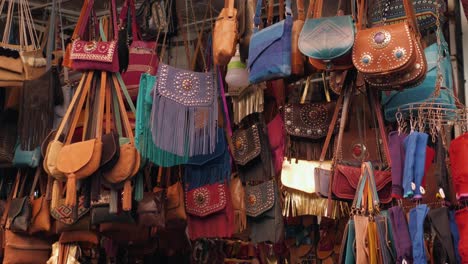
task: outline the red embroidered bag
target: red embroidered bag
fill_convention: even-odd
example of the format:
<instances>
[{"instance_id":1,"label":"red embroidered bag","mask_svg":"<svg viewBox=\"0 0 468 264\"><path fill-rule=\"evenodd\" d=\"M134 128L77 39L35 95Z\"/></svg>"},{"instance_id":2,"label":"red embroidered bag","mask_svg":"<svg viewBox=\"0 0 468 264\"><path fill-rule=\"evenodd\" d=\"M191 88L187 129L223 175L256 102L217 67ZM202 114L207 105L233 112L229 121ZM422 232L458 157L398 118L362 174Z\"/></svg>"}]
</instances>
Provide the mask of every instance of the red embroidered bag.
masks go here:
<instances>
[{"instance_id":1,"label":"red embroidered bag","mask_svg":"<svg viewBox=\"0 0 468 264\"><path fill-rule=\"evenodd\" d=\"M214 183L216 184L206 185L186 192L186 211L188 214L188 231L190 239L194 240L203 237L230 237L234 230L232 202L230 196L230 192L226 183Z\"/></svg>"},{"instance_id":2,"label":"red embroidered bag","mask_svg":"<svg viewBox=\"0 0 468 264\"><path fill-rule=\"evenodd\" d=\"M88 5L84 5L83 8L86 8L86 12L82 13L84 17L78 21L83 21L83 24L78 25L79 29L78 33L79 39L73 41L71 49L70 59L72 60L72 66L74 70L97 70L113 72L119 72L119 63L117 45L117 40L107 41L87 41L82 39L90 17L90 14L94 4L94 0L89 0ZM118 29L117 25L115 0L112 0L111 10L114 34L115 39L118 35Z\"/></svg>"},{"instance_id":3,"label":"red embroidered bag","mask_svg":"<svg viewBox=\"0 0 468 264\"><path fill-rule=\"evenodd\" d=\"M132 38L133 40L129 48L129 65L127 71L122 73L122 78L133 101L136 101L137 97L141 75L144 73L148 73L151 75L156 75L159 59L156 53L156 49L157 45L156 41L143 41L141 39L136 22L135 0L126 0L122 8L120 16L121 23L124 23L127 15L127 10L130 6L132 31Z\"/></svg>"}]
</instances>

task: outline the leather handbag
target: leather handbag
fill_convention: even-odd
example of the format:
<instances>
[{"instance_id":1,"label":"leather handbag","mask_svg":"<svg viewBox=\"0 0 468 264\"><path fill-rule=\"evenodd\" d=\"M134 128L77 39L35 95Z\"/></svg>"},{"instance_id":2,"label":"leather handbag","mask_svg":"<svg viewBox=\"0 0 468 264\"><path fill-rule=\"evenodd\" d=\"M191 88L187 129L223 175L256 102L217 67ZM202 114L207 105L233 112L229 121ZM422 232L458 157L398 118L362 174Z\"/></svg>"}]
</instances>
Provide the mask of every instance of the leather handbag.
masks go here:
<instances>
[{"instance_id":1,"label":"leather handbag","mask_svg":"<svg viewBox=\"0 0 468 264\"><path fill-rule=\"evenodd\" d=\"M298 45L299 41L299 37L304 25L305 21L304 0L296 0L297 12L297 19L293 23L291 41L292 39L291 48L291 74L295 76L300 76L304 75L304 65L305 59L304 55L300 51Z\"/></svg>"},{"instance_id":2,"label":"leather handbag","mask_svg":"<svg viewBox=\"0 0 468 264\"><path fill-rule=\"evenodd\" d=\"M136 12L137 18L137 24L141 33L143 40L151 41L157 38L161 34L165 34L169 37L177 34L177 19L168 19L171 17L176 18L176 4L171 1L167 1L145 0L140 6Z\"/></svg>"},{"instance_id":3,"label":"leather handbag","mask_svg":"<svg viewBox=\"0 0 468 264\"><path fill-rule=\"evenodd\" d=\"M188 216L188 232L190 239L194 240L203 237L230 237L234 230L234 217L232 207L232 203L229 189L226 183L215 183L190 190L185 193L185 203Z\"/></svg>"},{"instance_id":4,"label":"leather handbag","mask_svg":"<svg viewBox=\"0 0 468 264\"><path fill-rule=\"evenodd\" d=\"M41 159L41 151L40 147L36 147L34 150L30 151L22 150L20 144L17 144L15 151L15 153L13 159L13 165L16 167L28 167L35 168L38 166Z\"/></svg>"},{"instance_id":5,"label":"leather handbag","mask_svg":"<svg viewBox=\"0 0 468 264\"><path fill-rule=\"evenodd\" d=\"M281 207L278 198L278 193L276 184L274 180L270 180L254 186L247 185L245 190L246 194L246 211L248 218L248 224L251 229L250 237L253 243L269 241L274 243L280 241L283 237L284 226L283 217L281 213Z\"/></svg>"},{"instance_id":6,"label":"leather handbag","mask_svg":"<svg viewBox=\"0 0 468 264\"><path fill-rule=\"evenodd\" d=\"M166 227L173 227L182 226L186 224L187 216L184 205L184 191L181 182L177 181L176 183L171 185L167 187L166 192Z\"/></svg>"},{"instance_id":7,"label":"leather handbag","mask_svg":"<svg viewBox=\"0 0 468 264\"><path fill-rule=\"evenodd\" d=\"M65 205L65 199L60 199L55 207L51 207L50 214L56 221L56 222L60 222L67 225L72 225L76 223L85 216L89 212L89 208L85 207L84 201L85 197L83 196L79 196L77 205L72 207Z\"/></svg>"},{"instance_id":8,"label":"leather handbag","mask_svg":"<svg viewBox=\"0 0 468 264\"><path fill-rule=\"evenodd\" d=\"M38 168L35 173L38 174L39 179L34 179L33 185L31 189L30 195L31 209L31 219L28 231L30 234L45 233L50 232L51 230L50 202L47 198L48 194L49 187L50 181L48 180L46 186L44 183L44 177L42 168ZM40 190L40 197L34 197L35 187L37 185L37 181L39 181Z\"/></svg>"},{"instance_id":9,"label":"leather handbag","mask_svg":"<svg viewBox=\"0 0 468 264\"><path fill-rule=\"evenodd\" d=\"M70 53L70 58L72 61L72 66L74 70L84 71L85 70L98 70L112 72L119 72L120 67L119 62L117 40L107 41L98 41L92 40L90 41L82 40L91 15L94 4L94 0L89 0L87 5L82 7L87 9L83 14L84 16L79 25L78 38L73 41ZM115 1L113 1L111 5L111 13L114 33L114 37L117 38L118 32Z\"/></svg>"},{"instance_id":10,"label":"leather handbag","mask_svg":"<svg viewBox=\"0 0 468 264\"><path fill-rule=\"evenodd\" d=\"M5 230L5 250L4 254L3 263L8 264L26 263L35 264L41 264L46 263L49 258L51 251L51 243L48 241L42 238L24 235L15 233L9 230Z\"/></svg>"},{"instance_id":11,"label":"leather handbag","mask_svg":"<svg viewBox=\"0 0 468 264\"><path fill-rule=\"evenodd\" d=\"M328 71L339 70L345 70L354 67L350 62L352 48L354 44L355 33L356 31L352 15L329 17L322 17L323 0L316 0L313 17L306 20L298 40L298 46L301 52L309 58L309 61L315 69Z\"/></svg>"},{"instance_id":12,"label":"leather handbag","mask_svg":"<svg viewBox=\"0 0 468 264\"><path fill-rule=\"evenodd\" d=\"M75 181L88 177L98 169L100 165L102 150L102 123L98 122L96 131L95 138L71 144L72 138L80 111L75 111L79 113L75 115L65 142L59 153L56 161L57 169L67 177L67 187L66 204L71 206L76 204L76 194L77 190ZM84 96L81 96L76 109L82 109L87 92L90 88L93 77L93 73L90 73L87 78L85 88ZM97 120L102 120L103 113L104 109L104 89L101 89L99 99L99 105L97 113ZM101 85L105 83L105 79L101 78ZM105 76L105 72L101 72L102 76Z\"/></svg>"},{"instance_id":13,"label":"leather handbag","mask_svg":"<svg viewBox=\"0 0 468 264\"><path fill-rule=\"evenodd\" d=\"M254 24L254 20L256 5L256 0L243 0L241 1L237 1L238 5L239 34L239 46L240 56L242 61L246 61L248 57L249 46L251 37L253 33L253 29L252 25Z\"/></svg>"},{"instance_id":14,"label":"leather handbag","mask_svg":"<svg viewBox=\"0 0 468 264\"><path fill-rule=\"evenodd\" d=\"M27 178L27 175L23 174L19 171L17 172L15 184L12 190L12 197L8 207L8 212L6 221L5 228L13 232L24 233L28 232L29 225L31 218L31 206L29 196L23 194Z\"/></svg>"},{"instance_id":15,"label":"leather handbag","mask_svg":"<svg viewBox=\"0 0 468 264\"><path fill-rule=\"evenodd\" d=\"M234 6L234 0L226 0L224 8L220 12L214 26L213 33L213 57L215 65L227 65L236 52L236 47L238 36L238 29L237 10Z\"/></svg>"},{"instance_id":16,"label":"leather handbag","mask_svg":"<svg viewBox=\"0 0 468 264\"><path fill-rule=\"evenodd\" d=\"M152 75L156 74L159 61L159 57L156 53L157 42L153 41L146 41L141 39L139 28L138 28L136 19L135 2L134 0L125 1L120 14L120 19L123 23L127 17L127 13L125 10L129 8L131 13L131 21L132 41L129 47L129 64L127 70L122 73L122 78L129 93L133 101L136 101L139 89L140 78L144 72Z\"/></svg>"},{"instance_id":17,"label":"leather handbag","mask_svg":"<svg viewBox=\"0 0 468 264\"><path fill-rule=\"evenodd\" d=\"M151 227L164 228L166 220L165 219L165 213L166 193L165 189L156 186L151 190L151 186L152 187L150 175L148 170L144 172L147 189L148 187L151 191L143 193L143 199L139 201L137 210L138 218L138 223L143 226ZM161 182L162 172L162 167L160 167L158 174L158 184L162 183Z\"/></svg>"},{"instance_id":18,"label":"leather handbag","mask_svg":"<svg viewBox=\"0 0 468 264\"><path fill-rule=\"evenodd\" d=\"M249 49L248 65L249 73L249 79L250 83L258 83L264 81L277 79L287 77L291 75L291 36L293 23L292 19L291 0L286 0L286 19L271 26L265 28L259 31L261 10L262 6L262 1L257 1L257 4L254 21L255 30L250 40Z\"/></svg>"},{"instance_id":19,"label":"leather handbag","mask_svg":"<svg viewBox=\"0 0 468 264\"><path fill-rule=\"evenodd\" d=\"M310 176L309 173L315 171L315 168L322 166L321 162L317 161L296 160L292 160L284 159L281 174L281 183L286 187L296 190L311 194L316 192L315 178ZM326 169L326 165L322 167ZM330 167L327 168L330 169Z\"/></svg>"},{"instance_id":20,"label":"leather handbag","mask_svg":"<svg viewBox=\"0 0 468 264\"><path fill-rule=\"evenodd\" d=\"M426 104L431 105L436 105L448 109L455 109L455 100L453 88L453 75L448 46L441 32L437 30L437 34L440 39L440 47L438 43L432 44L424 50L425 55L428 67L427 68L426 76L422 83L412 88L404 89L400 91L387 91L383 92L381 101L384 108L385 119L390 122L396 121L396 114L401 108L412 104L415 107ZM439 78L443 78L441 83Z\"/></svg>"},{"instance_id":21,"label":"leather handbag","mask_svg":"<svg viewBox=\"0 0 468 264\"><path fill-rule=\"evenodd\" d=\"M415 11L419 29L422 34L425 35L430 32L436 30L437 26L437 19L441 19L440 23L443 24L446 20L445 16L443 15L447 9L445 1L438 0L430 2L412 0ZM402 21L406 18L402 0L396 0L392 1L386 0L375 0L369 8L369 21L372 27L382 24L385 17L385 22L390 24L394 23L398 23Z\"/></svg>"},{"instance_id":22,"label":"leather handbag","mask_svg":"<svg viewBox=\"0 0 468 264\"><path fill-rule=\"evenodd\" d=\"M417 85L423 80L427 70L427 65L421 43L421 38L416 21L413 5L410 0L404 0L403 5L408 19L404 22L365 29L365 22L363 18L365 11L365 0L360 5L359 12L359 16L357 24L358 29L355 40L352 56L353 64L371 86L384 90L390 90L406 88Z\"/></svg>"}]
</instances>

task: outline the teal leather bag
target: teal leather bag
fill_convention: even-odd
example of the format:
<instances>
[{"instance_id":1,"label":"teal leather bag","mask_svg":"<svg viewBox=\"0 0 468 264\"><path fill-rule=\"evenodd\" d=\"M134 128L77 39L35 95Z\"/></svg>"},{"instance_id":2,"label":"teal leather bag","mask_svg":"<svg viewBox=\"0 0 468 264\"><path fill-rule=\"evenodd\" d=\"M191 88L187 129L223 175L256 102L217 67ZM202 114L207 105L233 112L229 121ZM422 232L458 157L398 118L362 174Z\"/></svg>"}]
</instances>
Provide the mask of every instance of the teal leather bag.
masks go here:
<instances>
[{"instance_id":1,"label":"teal leather bag","mask_svg":"<svg viewBox=\"0 0 468 264\"><path fill-rule=\"evenodd\" d=\"M301 52L308 57L311 64L316 68L320 70L345 70L353 67L351 60L351 53L354 41L356 31L353 16L349 15L344 16L324 17L321 18L323 0L318 0L315 7L314 18L309 18L306 20L299 37L298 47Z\"/></svg>"},{"instance_id":2,"label":"teal leather bag","mask_svg":"<svg viewBox=\"0 0 468 264\"><path fill-rule=\"evenodd\" d=\"M27 167L36 168L39 164L41 157L41 151L40 147L38 147L31 151L26 151L21 149L20 144L17 144L13 160L13 166L16 167Z\"/></svg>"},{"instance_id":3,"label":"teal leather bag","mask_svg":"<svg viewBox=\"0 0 468 264\"><path fill-rule=\"evenodd\" d=\"M452 68L448 46L442 34L440 34L440 52L443 53L439 55L439 46L436 42L425 49L425 55L428 66L426 76L423 82L417 86L399 91L387 91L382 93L381 101L383 106L386 120L392 122L396 121L396 114L399 110L400 106L402 108L406 105L413 104L415 108L424 103L448 109L456 109L453 88L453 81ZM439 56L441 56L440 65L440 73L443 79L442 80L440 92L438 96L433 96L435 89L438 76L437 64ZM403 109L401 113L404 114Z\"/></svg>"}]
</instances>

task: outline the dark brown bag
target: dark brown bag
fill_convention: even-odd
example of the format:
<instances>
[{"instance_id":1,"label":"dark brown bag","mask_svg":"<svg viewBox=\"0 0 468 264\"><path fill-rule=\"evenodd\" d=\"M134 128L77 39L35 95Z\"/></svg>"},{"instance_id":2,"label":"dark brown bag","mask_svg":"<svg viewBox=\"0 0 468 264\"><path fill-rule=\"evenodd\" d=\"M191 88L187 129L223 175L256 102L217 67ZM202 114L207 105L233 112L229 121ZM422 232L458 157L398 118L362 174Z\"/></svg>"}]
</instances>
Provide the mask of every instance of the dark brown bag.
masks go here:
<instances>
[{"instance_id":1,"label":"dark brown bag","mask_svg":"<svg viewBox=\"0 0 468 264\"><path fill-rule=\"evenodd\" d=\"M16 182L13 191L13 195L9 205L7 221L5 227L13 232L26 233L28 230L31 218L31 212L32 210L30 200L28 196L22 196L27 180L27 175L22 173L18 171ZM21 183L21 187L19 186Z\"/></svg>"},{"instance_id":2,"label":"dark brown bag","mask_svg":"<svg viewBox=\"0 0 468 264\"><path fill-rule=\"evenodd\" d=\"M138 220L139 224L143 226L150 227L165 228L165 210L166 194L164 189L156 185L152 191L146 192L143 195L143 199L139 202L137 210L138 216ZM146 186L150 191L152 187L150 176L150 171L148 169L145 173ZM162 183L161 182L162 172L162 167L160 167L158 174L158 184Z\"/></svg>"},{"instance_id":3,"label":"dark brown bag","mask_svg":"<svg viewBox=\"0 0 468 264\"><path fill-rule=\"evenodd\" d=\"M44 186L44 178L43 169L39 166L35 173L39 173L39 185L41 186L40 190L41 194L38 198L34 198L33 192L36 190L32 188L30 196L32 208L32 213L31 222L29 228L29 233L32 234L43 232L49 232L51 229L50 208L50 204L47 198L47 192L48 186ZM33 186L35 185L33 182Z\"/></svg>"}]
</instances>

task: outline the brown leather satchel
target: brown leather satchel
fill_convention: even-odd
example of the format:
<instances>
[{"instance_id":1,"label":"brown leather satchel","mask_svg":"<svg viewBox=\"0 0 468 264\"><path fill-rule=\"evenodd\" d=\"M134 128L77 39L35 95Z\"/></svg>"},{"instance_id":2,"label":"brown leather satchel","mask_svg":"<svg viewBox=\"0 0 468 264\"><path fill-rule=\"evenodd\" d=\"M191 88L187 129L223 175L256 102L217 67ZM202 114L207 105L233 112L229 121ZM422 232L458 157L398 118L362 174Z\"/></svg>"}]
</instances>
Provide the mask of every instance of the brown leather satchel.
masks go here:
<instances>
[{"instance_id":1,"label":"brown leather satchel","mask_svg":"<svg viewBox=\"0 0 468 264\"><path fill-rule=\"evenodd\" d=\"M49 258L51 251L51 243L48 241L37 237L17 234L7 230L5 232L5 249L3 263L8 264L26 263L33 264L41 264L46 263Z\"/></svg>"},{"instance_id":2,"label":"brown leather satchel","mask_svg":"<svg viewBox=\"0 0 468 264\"><path fill-rule=\"evenodd\" d=\"M75 113L64 145L59 152L57 159L57 169L67 176L67 187L66 204L71 205L76 205L76 191L77 193L76 181L88 177L98 169L100 165L102 150L102 143L101 139L102 135L102 123L98 122L96 132L95 138L71 144L72 137L76 127L84 102L91 87L91 82L93 78L93 72L89 72L84 89L85 89L77 105ZM101 94L99 97L99 110L97 114L97 120L102 120L101 116L103 115L104 90L102 89ZM102 74L105 75L104 71Z\"/></svg>"},{"instance_id":3,"label":"brown leather satchel","mask_svg":"<svg viewBox=\"0 0 468 264\"><path fill-rule=\"evenodd\" d=\"M304 2L303 0L297 0L297 19L293 23L291 41L292 39L291 48L291 71L292 75L299 76L304 76L304 67L305 57L300 51L298 47L298 40L304 24L305 19Z\"/></svg>"},{"instance_id":4,"label":"brown leather satchel","mask_svg":"<svg viewBox=\"0 0 468 264\"><path fill-rule=\"evenodd\" d=\"M227 65L232 57L236 51L236 47L238 36L238 29L237 10L234 6L234 0L225 0L225 6L221 11L215 23L213 34L213 47L214 65Z\"/></svg>"},{"instance_id":5,"label":"brown leather satchel","mask_svg":"<svg viewBox=\"0 0 468 264\"><path fill-rule=\"evenodd\" d=\"M418 30L414 8L411 0L404 0L403 3L407 18L404 22L387 25L366 29L364 17L366 10L366 1L362 1L359 8L359 16L357 24L358 31L356 35L352 56L353 63L357 70L362 73L367 83L382 90L389 90L406 88L416 85L425 78L427 65L421 42L421 36Z\"/></svg>"},{"instance_id":6,"label":"brown leather satchel","mask_svg":"<svg viewBox=\"0 0 468 264\"><path fill-rule=\"evenodd\" d=\"M139 202L137 210L138 216L138 221L140 225L150 227L165 228L165 206L166 194L165 189L161 188L157 186L152 189L150 174L150 169L146 169L144 173L146 184L146 186L150 191L143 193L143 199ZM157 183L160 184L162 176L162 167L160 167L158 173L158 179Z\"/></svg>"}]
</instances>

